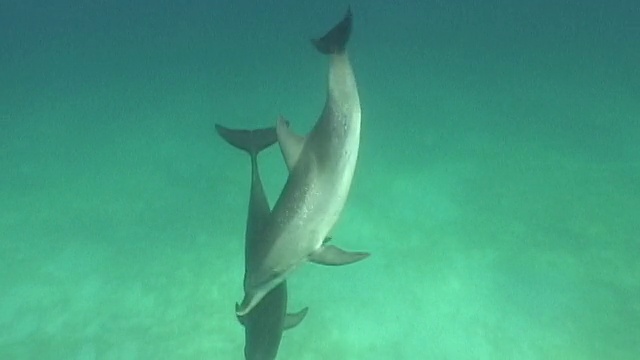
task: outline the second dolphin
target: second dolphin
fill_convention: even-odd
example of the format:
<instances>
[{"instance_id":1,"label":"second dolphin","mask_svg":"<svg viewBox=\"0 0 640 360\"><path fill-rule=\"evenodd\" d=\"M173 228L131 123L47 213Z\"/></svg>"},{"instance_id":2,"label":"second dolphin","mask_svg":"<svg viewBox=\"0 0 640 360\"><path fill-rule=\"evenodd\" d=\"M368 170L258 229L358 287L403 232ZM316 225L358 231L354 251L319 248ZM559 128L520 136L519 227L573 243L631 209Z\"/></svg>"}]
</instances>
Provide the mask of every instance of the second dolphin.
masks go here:
<instances>
[{"instance_id":1,"label":"second dolphin","mask_svg":"<svg viewBox=\"0 0 640 360\"><path fill-rule=\"evenodd\" d=\"M265 244L262 237L262 231L270 213L270 208L262 183L257 162L257 157L260 151L269 147L277 141L275 128L252 130L235 130L216 125L217 132L227 142L237 148L246 151L251 157L251 182L249 203L245 235L245 274L251 270L260 262L259 257ZM287 302L287 287L286 282L282 282L270 291L251 313L244 316L238 316L238 320L245 326L245 360L272 360L276 357L284 330L294 327L303 320L307 312L307 307L294 314L286 314Z\"/></svg>"}]
</instances>

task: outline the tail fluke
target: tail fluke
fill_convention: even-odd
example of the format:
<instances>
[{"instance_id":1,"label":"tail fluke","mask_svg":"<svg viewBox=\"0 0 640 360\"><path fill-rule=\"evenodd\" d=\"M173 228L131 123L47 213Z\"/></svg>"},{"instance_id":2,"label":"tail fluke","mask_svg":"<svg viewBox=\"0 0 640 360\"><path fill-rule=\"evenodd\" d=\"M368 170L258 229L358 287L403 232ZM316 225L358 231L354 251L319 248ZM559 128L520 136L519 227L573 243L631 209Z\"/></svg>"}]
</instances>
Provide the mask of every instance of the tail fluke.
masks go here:
<instances>
[{"instance_id":1,"label":"tail fluke","mask_svg":"<svg viewBox=\"0 0 640 360\"><path fill-rule=\"evenodd\" d=\"M327 55L344 53L352 30L352 13L350 7L349 7L343 19L321 38L312 40L312 42L318 51Z\"/></svg>"},{"instance_id":2,"label":"tail fluke","mask_svg":"<svg viewBox=\"0 0 640 360\"><path fill-rule=\"evenodd\" d=\"M245 151L252 155L256 155L261 151L272 145L277 141L277 137L275 127L252 130L230 129L216 123L215 128L219 135L228 143L237 148Z\"/></svg>"}]
</instances>

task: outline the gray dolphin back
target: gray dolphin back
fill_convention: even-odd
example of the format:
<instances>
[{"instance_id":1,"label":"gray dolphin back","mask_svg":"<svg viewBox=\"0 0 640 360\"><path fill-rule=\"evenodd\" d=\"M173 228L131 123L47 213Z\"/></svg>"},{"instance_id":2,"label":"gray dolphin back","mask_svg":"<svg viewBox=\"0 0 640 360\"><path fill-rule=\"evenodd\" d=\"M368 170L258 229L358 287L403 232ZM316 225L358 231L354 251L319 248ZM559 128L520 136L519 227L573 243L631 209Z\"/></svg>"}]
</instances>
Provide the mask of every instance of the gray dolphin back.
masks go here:
<instances>
[{"instance_id":1,"label":"gray dolphin back","mask_svg":"<svg viewBox=\"0 0 640 360\"><path fill-rule=\"evenodd\" d=\"M283 331L297 326L305 317L308 311L306 307L295 313L287 314L287 287L286 282L282 282L265 296L262 302L255 307L252 312L244 316L238 316L238 321L245 327L245 341L244 354L246 360L272 360L276 359L282 336ZM250 154L252 167L251 188L245 238L245 271L251 268L253 263L258 262L264 243L262 236L262 229L271 212L264 191L258 170L257 159L258 153L278 141L274 127L254 130L232 129L216 124L216 131L227 143Z\"/></svg>"},{"instance_id":2,"label":"gray dolphin back","mask_svg":"<svg viewBox=\"0 0 640 360\"><path fill-rule=\"evenodd\" d=\"M245 251L245 271L250 271L252 266L261 259L261 255L265 250L266 243L262 240L262 230L271 212L260 176L257 161L257 157L260 152L277 142L277 136L273 127L252 130L238 129L232 129L216 124L216 130L221 137L227 142L233 146L248 153L251 159L251 187L245 237L246 238Z\"/></svg>"}]
</instances>

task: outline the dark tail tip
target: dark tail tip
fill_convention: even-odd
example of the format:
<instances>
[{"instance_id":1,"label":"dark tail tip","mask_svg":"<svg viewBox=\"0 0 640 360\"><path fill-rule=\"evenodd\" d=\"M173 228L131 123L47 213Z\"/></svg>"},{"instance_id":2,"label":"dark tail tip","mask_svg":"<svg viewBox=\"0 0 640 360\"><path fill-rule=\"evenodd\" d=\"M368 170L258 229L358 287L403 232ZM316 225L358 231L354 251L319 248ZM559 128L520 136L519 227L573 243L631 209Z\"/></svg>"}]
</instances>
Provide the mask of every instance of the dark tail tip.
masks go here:
<instances>
[{"instance_id":1,"label":"dark tail tip","mask_svg":"<svg viewBox=\"0 0 640 360\"><path fill-rule=\"evenodd\" d=\"M275 127L252 130L229 129L216 123L215 128L219 135L228 143L237 148L245 151L252 155L256 155L261 151L272 145L277 141L277 137Z\"/></svg>"},{"instance_id":2,"label":"dark tail tip","mask_svg":"<svg viewBox=\"0 0 640 360\"><path fill-rule=\"evenodd\" d=\"M352 15L351 8L349 7L343 19L322 37L318 39L313 39L312 42L318 51L326 55L344 53L348 41L352 30Z\"/></svg>"}]
</instances>

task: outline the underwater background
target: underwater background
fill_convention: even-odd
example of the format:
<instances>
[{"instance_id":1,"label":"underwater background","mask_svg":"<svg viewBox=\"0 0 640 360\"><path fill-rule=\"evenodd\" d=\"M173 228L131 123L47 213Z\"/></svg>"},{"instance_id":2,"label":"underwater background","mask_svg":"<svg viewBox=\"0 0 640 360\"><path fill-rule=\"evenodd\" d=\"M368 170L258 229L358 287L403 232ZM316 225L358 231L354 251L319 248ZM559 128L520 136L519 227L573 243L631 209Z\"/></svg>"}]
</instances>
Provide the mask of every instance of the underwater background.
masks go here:
<instances>
[{"instance_id":1,"label":"underwater background","mask_svg":"<svg viewBox=\"0 0 640 360\"><path fill-rule=\"evenodd\" d=\"M568 0L282 1L47 1L1 0L0 5L0 359L243 359L244 333L235 316L234 303L242 299L244 231L249 193L249 157L226 144L215 134L214 123L243 128L272 126L280 114L288 118L297 132L307 133L324 105L328 59L317 53L307 40L321 35L340 19L350 2L354 15L354 31L348 48L358 83L363 112L360 156L350 197L332 236L336 246L372 252L370 259L345 267L304 266L288 277L290 311L309 306L309 314L299 327L285 333L278 359L640 359L640 43L640 7L636 0L588 1ZM261 173L273 205L286 178L286 169L276 146L260 155Z\"/></svg>"}]
</instances>

